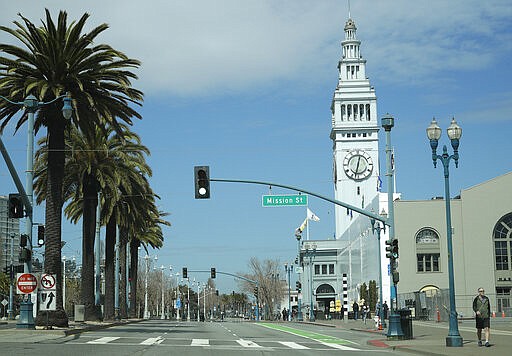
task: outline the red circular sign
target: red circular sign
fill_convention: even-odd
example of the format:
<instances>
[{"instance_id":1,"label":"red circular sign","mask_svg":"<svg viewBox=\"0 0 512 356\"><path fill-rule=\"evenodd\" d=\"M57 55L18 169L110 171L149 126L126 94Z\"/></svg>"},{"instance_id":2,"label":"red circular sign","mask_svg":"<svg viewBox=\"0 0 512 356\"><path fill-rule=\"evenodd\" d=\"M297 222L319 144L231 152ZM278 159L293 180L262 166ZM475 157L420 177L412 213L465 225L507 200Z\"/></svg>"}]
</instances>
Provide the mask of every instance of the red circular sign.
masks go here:
<instances>
[{"instance_id":1,"label":"red circular sign","mask_svg":"<svg viewBox=\"0 0 512 356\"><path fill-rule=\"evenodd\" d=\"M27 273L23 273L25 274L20 275L17 281L17 286L19 291L26 294L31 293L37 288L37 278L33 274Z\"/></svg>"}]
</instances>

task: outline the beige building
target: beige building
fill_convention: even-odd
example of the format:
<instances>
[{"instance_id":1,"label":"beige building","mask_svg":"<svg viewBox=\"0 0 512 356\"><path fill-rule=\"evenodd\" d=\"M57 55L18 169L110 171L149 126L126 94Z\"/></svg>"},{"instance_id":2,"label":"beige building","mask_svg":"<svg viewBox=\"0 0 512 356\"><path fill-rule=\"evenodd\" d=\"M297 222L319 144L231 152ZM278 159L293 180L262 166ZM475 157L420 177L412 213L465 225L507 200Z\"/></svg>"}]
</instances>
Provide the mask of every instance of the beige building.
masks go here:
<instances>
[{"instance_id":1,"label":"beige building","mask_svg":"<svg viewBox=\"0 0 512 356\"><path fill-rule=\"evenodd\" d=\"M472 301L479 287L483 287L491 302L491 310L501 317L503 312L509 317L512 313L511 305L512 271L511 260L512 248L512 172L461 191L461 195L451 200L453 258L456 304L457 312L466 318L472 316ZM399 241L399 263L400 281L398 287L398 306L414 308L414 312L433 318L437 317L437 309L439 309L442 319L446 319L446 312L449 308L445 202L442 197L426 201L414 201L398 200L394 202L395 216L395 233Z\"/></svg>"}]
</instances>

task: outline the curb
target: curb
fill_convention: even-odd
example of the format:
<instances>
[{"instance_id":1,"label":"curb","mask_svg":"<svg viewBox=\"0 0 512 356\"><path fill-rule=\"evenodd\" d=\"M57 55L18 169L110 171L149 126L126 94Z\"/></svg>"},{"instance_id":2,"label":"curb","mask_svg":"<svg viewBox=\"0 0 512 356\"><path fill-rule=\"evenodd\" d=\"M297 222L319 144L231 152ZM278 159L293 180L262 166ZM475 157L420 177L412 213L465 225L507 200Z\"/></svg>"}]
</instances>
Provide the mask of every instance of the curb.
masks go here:
<instances>
[{"instance_id":1,"label":"curb","mask_svg":"<svg viewBox=\"0 0 512 356\"><path fill-rule=\"evenodd\" d=\"M111 323L92 325L86 325L85 327L81 327L74 329L69 329L63 330L65 336L73 335L78 334L84 332L99 330L104 329L115 326L124 325L141 322L144 319L139 319L141 320L134 320L116 321Z\"/></svg>"}]
</instances>

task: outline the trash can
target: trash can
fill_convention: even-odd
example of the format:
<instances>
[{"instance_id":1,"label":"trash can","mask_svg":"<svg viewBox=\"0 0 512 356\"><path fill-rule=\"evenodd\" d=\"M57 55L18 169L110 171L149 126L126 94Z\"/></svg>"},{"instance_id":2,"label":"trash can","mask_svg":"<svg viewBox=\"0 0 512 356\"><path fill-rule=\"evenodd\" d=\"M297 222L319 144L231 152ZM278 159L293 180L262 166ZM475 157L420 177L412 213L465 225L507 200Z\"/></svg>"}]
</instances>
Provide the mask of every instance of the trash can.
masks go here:
<instances>
[{"instance_id":1,"label":"trash can","mask_svg":"<svg viewBox=\"0 0 512 356\"><path fill-rule=\"evenodd\" d=\"M397 311L400 316L400 323L402 331L404 335L404 339L412 339L413 337L412 321L411 314L411 310L409 309L399 309Z\"/></svg>"},{"instance_id":2,"label":"trash can","mask_svg":"<svg viewBox=\"0 0 512 356\"><path fill-rule=\"evenodd\" d=\"M85 320L85 305L80 305L76 304L78 305L74 305L74 321L77 322L84 322Z\"/></svg>"}]
</instances>

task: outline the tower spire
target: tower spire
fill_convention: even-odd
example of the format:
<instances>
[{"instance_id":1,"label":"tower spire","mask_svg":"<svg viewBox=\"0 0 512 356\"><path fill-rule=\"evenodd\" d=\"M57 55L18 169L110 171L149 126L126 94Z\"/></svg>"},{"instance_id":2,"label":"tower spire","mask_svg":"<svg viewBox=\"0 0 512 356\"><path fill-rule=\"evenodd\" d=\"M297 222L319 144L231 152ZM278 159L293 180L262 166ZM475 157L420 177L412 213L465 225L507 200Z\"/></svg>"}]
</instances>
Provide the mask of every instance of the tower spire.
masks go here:
<instances>
[{"instance_id":1,"label":"tower spire","mask_svg":"<svg viewBox=\"0 0 512 356\"><path fill-rule=\"evenodd\" d=\"M351 13L350 0L348 0L348 17L350 20L351 16Z\"/></svg>"}]
</instances>

